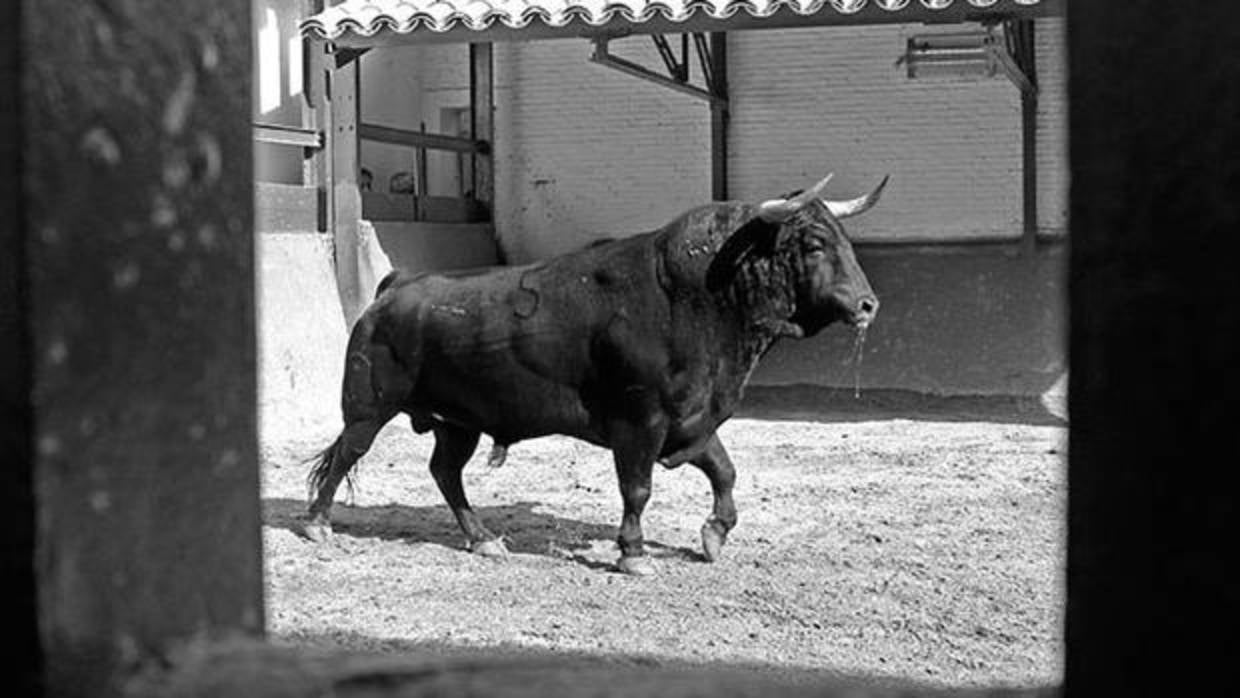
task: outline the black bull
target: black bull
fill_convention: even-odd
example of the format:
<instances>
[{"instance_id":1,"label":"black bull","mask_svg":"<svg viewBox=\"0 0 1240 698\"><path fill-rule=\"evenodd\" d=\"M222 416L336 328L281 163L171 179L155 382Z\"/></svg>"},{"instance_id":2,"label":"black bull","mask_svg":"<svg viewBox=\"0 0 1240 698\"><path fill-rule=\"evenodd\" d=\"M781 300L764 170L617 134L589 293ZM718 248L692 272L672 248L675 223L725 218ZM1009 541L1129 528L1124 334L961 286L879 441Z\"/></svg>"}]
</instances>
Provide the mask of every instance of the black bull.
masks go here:
<instances>
[{"instance_id":1,"label":"black bull","mask_svg":"<svg viewBox=\"0 0 1240 698\"><path fill-rule=\"evenodd\" d=\"M504 545L469 506L460 475L484 432L495 441L492 462L502 462L508 444L553 433L571 436L612 450L623 502L619 569L639 575L653 571L644 554L640 518L650 495L653 464L694 464L708 476L714 496L713 512L701 530L705 556L715 560L737 517L732 497L735 469L715 431L737 408L746 382L760 357L782 336L806 337L839 320L864 329L879 306L838 220L871 207L882 190L845 202L826 202L820 198L826 179L808 191L759 204L717 203L692 209L657 231L595 245L533 265L444 274L390 274L352 330L347 350L342 400L345 427L335 442L321 453L309 477L313 498L304 532L315 541L330 534L329 512L337 487L380 430L396 413L407 413L416 432L434 431L436 440L429 468L474 552L504 555Z\"/></svg>"}]
</instances>

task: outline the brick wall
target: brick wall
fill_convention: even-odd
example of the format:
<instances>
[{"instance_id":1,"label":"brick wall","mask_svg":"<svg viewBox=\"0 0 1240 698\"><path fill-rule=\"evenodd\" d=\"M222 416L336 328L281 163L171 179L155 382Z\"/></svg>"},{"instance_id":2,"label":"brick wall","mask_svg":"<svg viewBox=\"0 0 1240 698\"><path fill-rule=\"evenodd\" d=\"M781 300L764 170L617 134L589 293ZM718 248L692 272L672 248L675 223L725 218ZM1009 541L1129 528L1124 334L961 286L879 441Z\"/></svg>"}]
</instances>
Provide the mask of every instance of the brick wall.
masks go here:
<instances>
[{"instance_id":1,"label":"brick wall","mask_svg":"<svg viewBox=\"0 0 1240 698\"><path fill-rule=\"evenodd\" d=\"M829 171L836 172L832 191L842 197L864 192L886 172L894 176L884 205L850 225L859 237L1019 235L1022 220L1020 100L1016 87L1003 78L910 80L896 62L910 34L958 29L902 26L735 32L729 35L729 71L733 116L730 133L731 195L736 198L761 199L811 182ZM594 236L654 228L689 205L709 199L709 112L706 103L587 62L591 47L583 40L497 45L497 196L499 233L515 259L535 258L573 247ZM1038 69L1043 91L1039 107L1039 218L1044 230L1061 232L1066 223L1066 177L1062 21L1037 21ZM658 69L661 64L647 37L612 42L616 53Z\"/></svg>"},{"instance_id":2,"label":"brick wall","mask_svg":"<svg viewBox=\"0 0 1240 698\"><path fill-rule=\"evenodd\" d=\"M1003 77L908 79L905 67L895 65L910 35L960 30L916 25L855 28L825 28L735 33L729 36L729 71L733 116L730 138L731 191L734 197L756 199L808 182L828 171L836 172L831 191L845 197L863 192L886 172L893 177L883 206L850 223L850 231L862 239L912 235L943 237L1020 234L1022 217L1020 98L1017 88ZM1040 71L1049 88L1040 109L1039 137L1051 139L1039 152L1040 184L1046 188L1040 208L1044 226L1063 226L1063 182L1066 165L1062 158L1062 52L1054 53L1059 33L1039 21Z\"/></svg>"},{"instance_id":3,"label":"brick wall","mask_svg":"<svg viewBox=\"0 0 1240 698\"><path fill-rule=\"evenodd\" d=\"M496 45L496 193L498 233L513 261L530 260L579 246L596 237L652 230L689 207L710 199L709 107L702 101L589 62L592 46L584 39ZM655 68L662 65L648 36L612 42L613 53Z\"/></svg>"}]
</instances>

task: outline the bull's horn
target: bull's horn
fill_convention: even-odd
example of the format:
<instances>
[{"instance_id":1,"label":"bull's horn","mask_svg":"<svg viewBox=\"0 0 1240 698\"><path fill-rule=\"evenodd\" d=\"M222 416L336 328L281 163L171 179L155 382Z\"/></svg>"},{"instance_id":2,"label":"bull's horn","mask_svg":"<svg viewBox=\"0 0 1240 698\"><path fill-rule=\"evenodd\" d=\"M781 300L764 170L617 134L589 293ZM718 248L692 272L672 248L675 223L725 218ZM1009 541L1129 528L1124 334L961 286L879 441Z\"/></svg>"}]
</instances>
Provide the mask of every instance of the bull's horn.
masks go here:
<instances>
[{"instance_id":1,"label":"bull's horn","mask_svg":"<svg viewBox=\"0 0 1240 698\"><path fill-rule=\"evenodd\" d=\"M811 201L817 198L821 198L822 193L834 173L828 175L808 190L804 191L790 199L774 199L763 202L759 206L759 217L769 222L781 222L796 214Z\"/></svg>"},{"instance_id":2,"label":"bull's horn","mask_svg":"<svg viewBox=\"0 0 1240 698\"><path fill-rule=\"evenodd\" d=\"M879 199L883 190L889 179L887 174L872 192L864 196L844 201L833 201L824 199L823 202L834 216L841 219L858 215L866 211L874 205Z\"/></svg>"}]
</instances>

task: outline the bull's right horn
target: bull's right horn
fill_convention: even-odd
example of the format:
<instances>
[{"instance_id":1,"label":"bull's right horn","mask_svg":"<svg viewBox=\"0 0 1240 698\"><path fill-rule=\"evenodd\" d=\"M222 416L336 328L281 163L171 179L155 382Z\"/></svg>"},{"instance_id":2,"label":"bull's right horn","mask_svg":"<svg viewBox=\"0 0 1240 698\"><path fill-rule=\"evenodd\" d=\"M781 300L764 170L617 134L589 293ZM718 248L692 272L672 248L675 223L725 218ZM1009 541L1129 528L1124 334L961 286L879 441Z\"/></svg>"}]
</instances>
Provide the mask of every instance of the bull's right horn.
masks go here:
<instances>
[{"instance_id":1,"label":"bull's right horn","mask_svg":"<svg viewBox=\"0 0 1240 698\"><path fill-rule=\"evenodd\" d=\"M886 175L872 192L864 196L843 201L822 200L831 213L840 219L851 217L863 213L873 206L879 199L883 190L889 179L889 175Z\"/></svg>"},{"instance_id":2,"label":"bull's right horn","mask_svg":"<svg viewBox=\"0 0 1240 698\"><path fill-rule=\"evenodd\" d=\"M811 188L798 194L790 199L774 199L763 202L759 206L758 216L765 221L776 223L786 220L798 212L811 201L821 197L826 186L834 174L830 173Z\"/></svg>"}]
</instances>

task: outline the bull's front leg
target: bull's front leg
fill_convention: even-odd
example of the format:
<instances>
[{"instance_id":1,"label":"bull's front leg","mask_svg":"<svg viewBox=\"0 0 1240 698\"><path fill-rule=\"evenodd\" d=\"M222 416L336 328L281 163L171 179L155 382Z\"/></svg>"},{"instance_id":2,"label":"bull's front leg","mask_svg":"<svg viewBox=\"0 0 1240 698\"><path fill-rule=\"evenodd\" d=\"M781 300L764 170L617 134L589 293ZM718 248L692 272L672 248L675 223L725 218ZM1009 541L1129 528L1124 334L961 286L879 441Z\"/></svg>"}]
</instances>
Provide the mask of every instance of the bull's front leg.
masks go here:
<instances>
[{"instance_id":1,"label":"bull's front leg","mask_svg":"<svg viewBox=\"0 0 1240 698\"><path fill-rule=\"evenodd\" d=\"M692 463L704 472L710 482L714 499L712 513L701 529L703 551L707 561L715 561L719 556L728 534L737 522L737 514L732 495L735 478L735 468L718 436L713 435L701 454L691 459Z\"/></svg>"},{"instance_id":2,"label":"bull's front leg","mask_svg":"<svg viewBox=\"0 0 1240 698\"><path fill-rule=\"evenodd\" d=\"M641 425L622 424L613 428L611 441L623 504L623 513L617 541L621 552L617 565L618 571L638 576L647 576L655 573L655 568L645 553L641 517L650 496L653 465L666 433L666 427L662 425Z\"/></svg>"}]
</instances>

